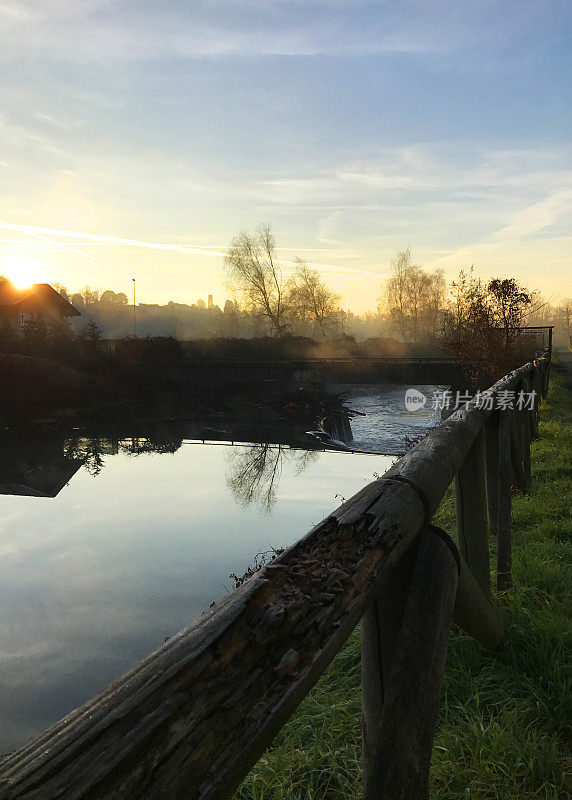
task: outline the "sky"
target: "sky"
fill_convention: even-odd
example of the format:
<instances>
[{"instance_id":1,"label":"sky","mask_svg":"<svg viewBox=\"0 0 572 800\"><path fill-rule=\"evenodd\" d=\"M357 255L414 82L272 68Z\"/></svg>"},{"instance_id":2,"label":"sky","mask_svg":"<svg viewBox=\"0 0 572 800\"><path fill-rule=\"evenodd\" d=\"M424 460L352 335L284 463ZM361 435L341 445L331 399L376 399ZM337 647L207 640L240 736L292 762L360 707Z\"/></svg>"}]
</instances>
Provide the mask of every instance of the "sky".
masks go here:
<instances>
[{"instance_id":1,"label":"sky","mask_svg":"<svg viewBox=\"0 0 572 800\"><path fill-rule=\"evenodd\" d=\"M410 247L414 262L430 269L443 268L449 280L471 264L481 277L512 276L556 302L572 294L572 209L571 76L572 4L564 0L313 0L154 0L0 0L0 272L18 280L59 282L74 291L86 285L131 293L135 277L138 302L192 302L211 293L220 305L228 295L222 259L234 235L261 222L272 225L286 275L298 256L317 269L354 311L374 310L395 253Z\"/></svg>"}]
</instances>

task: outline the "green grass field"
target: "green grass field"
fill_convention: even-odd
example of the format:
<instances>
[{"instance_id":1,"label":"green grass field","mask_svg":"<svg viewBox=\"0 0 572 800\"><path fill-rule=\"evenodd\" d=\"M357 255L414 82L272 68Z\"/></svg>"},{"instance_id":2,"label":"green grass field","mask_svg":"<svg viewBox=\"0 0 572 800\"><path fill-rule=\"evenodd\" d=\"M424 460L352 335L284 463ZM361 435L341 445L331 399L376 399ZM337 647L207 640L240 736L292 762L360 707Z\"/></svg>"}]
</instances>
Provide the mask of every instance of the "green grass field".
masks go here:
<instances>
[{"instance_id":1,"label":"green grass field","mask_svg":"<svg viewBox=\"0 0 572 800\"><path fill-rule=\"evenodd\" d=\"M498 652L492 655L458 629L452 633L431 771L431 798L524 800L528 798L559 799L567 795L565 772L570 770L571 660L570 638L572 498L572 397L557 375L551 378L549 398L543 402L539 435L532 445L533 482L529 496L513 493L513 590L494 601L506 624L506 640ZM237 791L236 800L300 800L308 798L335 800L361 797L361 711L359 631L354 631L341 653ZM454 535L454 503L451 489L442 502L436 522ZM491 543L491 571L495 562L494 547Z\"/></svg>"}]
</instances>

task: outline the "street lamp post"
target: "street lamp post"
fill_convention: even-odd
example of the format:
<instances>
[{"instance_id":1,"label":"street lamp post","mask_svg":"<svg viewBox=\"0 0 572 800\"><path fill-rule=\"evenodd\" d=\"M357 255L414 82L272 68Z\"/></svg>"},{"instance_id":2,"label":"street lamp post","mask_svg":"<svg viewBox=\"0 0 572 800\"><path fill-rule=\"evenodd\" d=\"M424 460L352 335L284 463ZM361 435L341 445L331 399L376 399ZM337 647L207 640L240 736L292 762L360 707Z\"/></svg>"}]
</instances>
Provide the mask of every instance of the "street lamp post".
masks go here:
<instances>
[{"instance_id":1,"label":"street lamp post","mask_svg":"<svg viewBox=\"0 0 572 800\"><path fill-rule=\"evenodd\" d=\"M133 285L133 326L134 338L137 338L136 319L136 279L132 277Z\"/></svg>"}]
</instances>

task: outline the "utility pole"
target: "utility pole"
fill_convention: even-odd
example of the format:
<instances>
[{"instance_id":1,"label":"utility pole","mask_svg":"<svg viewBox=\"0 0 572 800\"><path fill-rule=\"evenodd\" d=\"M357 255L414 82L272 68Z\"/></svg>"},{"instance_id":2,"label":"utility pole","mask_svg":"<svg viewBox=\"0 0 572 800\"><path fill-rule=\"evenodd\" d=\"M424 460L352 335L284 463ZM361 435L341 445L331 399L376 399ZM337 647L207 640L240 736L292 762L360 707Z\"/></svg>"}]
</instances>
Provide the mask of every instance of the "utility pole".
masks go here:
<instances>
[{"instance_id":1,"label":"utility pole","mask_svg":"<svg viewBox=\"0 0 572 800\"><path fill-rule=\"evenodd\" d=\"M132 277L133 285L133 328L134 338L137 338L136 319L136 279Z\"/></svg>"}]
</instances>

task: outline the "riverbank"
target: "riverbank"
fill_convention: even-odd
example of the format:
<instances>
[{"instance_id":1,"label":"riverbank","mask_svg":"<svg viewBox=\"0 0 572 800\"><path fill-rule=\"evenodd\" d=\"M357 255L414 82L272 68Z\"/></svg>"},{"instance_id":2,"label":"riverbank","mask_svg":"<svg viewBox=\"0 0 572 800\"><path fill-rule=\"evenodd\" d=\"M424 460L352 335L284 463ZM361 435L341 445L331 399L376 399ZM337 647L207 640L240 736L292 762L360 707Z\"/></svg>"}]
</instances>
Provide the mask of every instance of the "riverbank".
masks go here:
<instances>
[{"instance_id":1,"label":"riverbank","mask_svg":"<svg viewBox=\"0 0 572 800\"><path fill-rule=\"evenodd\" d=\"M559 375L552 374L548 399L543 402L538 439L532 443L532 484L529 496L513 493L513 590L494 600L506 624L506 640L497 654L491 654L458 629L452 633L431 771L431 797L446 800L462 798L521 800L536 798L556 800L565 794L565 773L571 764L566 728L570 715L570 639L566 637L572 595L571 560L572 505L570 494L570 476L572 468L572 397ZM316 799L343 800L361 797L361 708L359 631L354 631L342 652L241 786L235 797L244 800ZM437 522L454 535L454 497L450 490L439 509ZM491 569L496 555L491 541Z\"/></svg>"}]
</instances>

